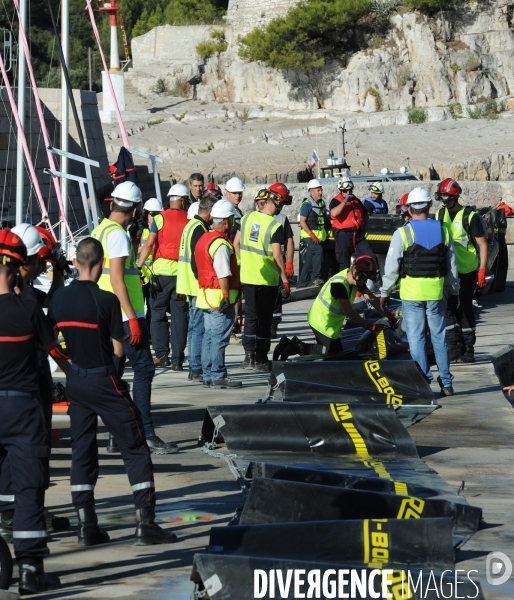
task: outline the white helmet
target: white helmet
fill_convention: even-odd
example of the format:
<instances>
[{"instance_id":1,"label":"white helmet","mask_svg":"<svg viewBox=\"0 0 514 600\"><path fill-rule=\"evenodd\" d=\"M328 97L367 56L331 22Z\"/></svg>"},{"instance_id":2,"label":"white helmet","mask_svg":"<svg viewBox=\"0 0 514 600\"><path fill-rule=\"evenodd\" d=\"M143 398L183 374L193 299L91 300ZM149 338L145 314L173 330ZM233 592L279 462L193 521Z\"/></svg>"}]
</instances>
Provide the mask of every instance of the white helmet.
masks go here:
<instances>
[{"instance_id":1,"label":"white helmet","mask_svg":"<svg viewBox=\"0 0 514 600\"><path fill-rule=\"evenodd\" d=\"M420 187L416 187L409 194L406 204L415 206L413 208L424 208L431 202L431 198L429 193L427 190Z\"/></svg>"},{"instance_id":2,"label":"white helmet","mask_svg":"<svg viewBox=\"0 0 514 600\"><path fill-rule=\"evenodd\" d=\"M187 212L187 217L190 221L194 216L198 215L198 213L200 202L199 203L198 201L191 204Z\"/></svg>"},{"instance_id":3,"label":"white helmet","mask_svg":"<svg viewBox=\"0 0 514 600\"><path fill-rule=\"evenodd\" d=\"M214 204L211 211L211 218L225 219L236 215L235 210L233 205L230 201L226 200L220 200Z\"/></svg>"},{"instance_id":4,"label":"white helmet","mask_svg":"<svg viewBox=\"0 0 514 600\"><path fill-rule=\"evenodd\" d=\"M161 200L160 200L156 198L150 198L150 199L146 201L144 205L144 209L148 212L162 212L163 210L163 206Z\"/></svg>"},{"instance_id":5,"label":"white helmet","mask_svg":"<svg viewBox=\"0 0 514 600\"><path fill-rule=\"evenodd\" d=\"M378 194L383 194L384 192L384 186L382 182L374 182L376 183L372 183L368 188L368 191Z\"/></svg>"},{"instance_id":6,"label":"white helmet","mask_svg":"<svg viewBox=\"0 0 514 600\"><path fill-rule=\"evenodd\" d=\"M225 191L232 192L232 193L243 192L247 189L244 183L237 177L233 177L227 181L225 187Z\"/></svg>"},{"instance_id":7,"label":"white helmet","mask_svg":"<svg viewBox=\"0 0 514 600\"><path fill-rule=\"evenodd\" d=\"M168 193L168 197L172 196L181 197L188 197L189 195L189 191L187 187L183 184L179 183L175 183L177 184L172 185Z\"/></svg>"},{"instance_id":8,"label":"white helmet","mask_svg":"<svg viewBox=\"0 0 514 600\"><path fill-rule=\"evenodd\" d=\"M321 182L317 179L311 179L308 183L307 188L308 190L322 187L322 186Z\"/></svg>"},{"instance_id":9,"label":"white helmet","mask_svg":"<svg viewBox=\"0 0 514 600\"><path fill-rule=\"evenodd\" d=\"M339 179L338 184L338 189L345 191L353 190L354 186L354 184L352 180L347 176L344 176Z\"/></svg>"},{"instance_id":10,"label":"white helmet","mask_svg":"<svg viewBox=\"0 0 514 600\"><path fill-rule=\"evenodd\" d=\"M38 230L33 226L27 223L23 223L12 228L11 231L20 237L27 249L27 256L29 257L38 253L39 250L44 247L44 243Z\"/></svg>"},{"instance_id":11,"label":"white helmet","mask_svg":"<svg viewBox=\"0 0 514 600\"><path fill-rule=\"evenodd\" d=\"M129 207L142 201L141 190L135 183L129 181L125 181L116 186L112 192L112 196L115 203L123 207Z\"/></svg>"}]
</instances>

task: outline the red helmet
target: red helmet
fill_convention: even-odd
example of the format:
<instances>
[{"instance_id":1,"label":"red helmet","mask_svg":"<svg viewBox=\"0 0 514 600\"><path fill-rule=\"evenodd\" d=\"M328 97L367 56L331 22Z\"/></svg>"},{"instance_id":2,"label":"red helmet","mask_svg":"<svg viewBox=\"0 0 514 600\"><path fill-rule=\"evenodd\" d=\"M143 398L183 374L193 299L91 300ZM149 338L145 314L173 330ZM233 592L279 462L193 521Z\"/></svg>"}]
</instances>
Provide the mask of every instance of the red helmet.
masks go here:
<instances>
[{"instance_id":1,"label":"red helmet","mask_svg":"<svg viewBox=\"0 0 514 600\"><path fill-rule=\"evenodd\" d=\"M453 199L457 199L462 192L462 190L458 182L451 178L446 178L438 184L438 188L435 196L436 200L442 201L444 202Z\"/></svg>"},{"instance_id":2,"label":"red helmet","mask_svg":"<svg viewBox=\"0 0 514 600\"><path fill-rule=\"evenodd\" d=\"M399 205L403 205L407 204L407 200L408 200L409 193L406 193L401 197L399 201Z\"/></svg>"},{"instance_id":3,"label":"red helmet","mask_svg":"<svg viewBox=\"0 0 514 600\"><path fill-rule=\"evenodd\" d=\"M116 163L115 163L109 166L109 173L110 175L114 175L116 173L117 167Z\"/></svg>"},{"instance_id":4,"label":"red helmet","mask_svg":"<svg viewBox=\"0 0 514 600\"><path fill-rule=\"evenodd\" d=\"M8 227L4 229L0 230L0 256L2 256L1 264L5 264L16 261L22 264L26 263L27 255L27 250L21 238L10 230Z\"/></svg>"},{"instance_id":5,"label":"red helmet","mask_svg":"<svg viewBox=\"0 0 514 600\"><path fill-rule=\"evenodd\" d=\"M275 197L274 199L276 204L281 205L290 205L292 202L292 198L286 185L280 182L276 182L268 187L268 191L272 192Z\"/></svg>"},{"instance_id":6,"label":"red helmet","mask_svg":"<svg viewBox=\"0 0 514 600\"><path fill-rule=\"evenodd\" d=\"M38 252L38 255L40 259L51 263L55 263L52 253L57 244L57 243L52 233L45 228L41 226L35 226L39 232L44 245Z\"/></svg>"},{"instance_id":7,"label":"red helmet","mask_svg":"<svg viewBox=\"0 0 514 600\"><path fill-rule=\"evenodd\" d=\"M378 266L375 259L372 256L364 254L359 256L354 259L353 264L356 268L360 272L367 275L368 277L372 277L377 274L378 270Z\"/></svg>"},{"instance_id":8,"label":"red helmet","mask_svg":"<svg viewBox=\"0 0 514 600\"><path fill-rule=\"evenodd\" d=\"M218 199L222 199L223 195L221 188L216 184L212 182L207 185L206 190L209 193Z\"/></svg>"}]
</instances>

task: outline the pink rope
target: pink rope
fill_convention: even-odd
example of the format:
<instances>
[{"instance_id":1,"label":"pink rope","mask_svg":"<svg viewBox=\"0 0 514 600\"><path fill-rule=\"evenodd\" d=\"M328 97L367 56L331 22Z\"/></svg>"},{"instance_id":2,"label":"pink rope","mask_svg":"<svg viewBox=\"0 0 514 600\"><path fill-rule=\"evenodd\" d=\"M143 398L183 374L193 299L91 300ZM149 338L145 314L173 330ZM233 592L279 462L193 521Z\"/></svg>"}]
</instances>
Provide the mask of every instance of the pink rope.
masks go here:
<instances>
[{"instance_id":1,"label":"pink rope","mask_svg":"<svg viewBox=\"0 0 514 600\"><path fill-rule=\"evenodd\" d=\"M124 146L128 149L130 146L124 124L121 115L109 72L102 46L99 33L91 6L91 0L86 0L86 6L89 13L90 19L101 57L111 96L113 101L118 122Z\"/></svg>"},{"instance_id":2,"label":"pink rope","mask_svg":"<svg viewBox=\"0 0 514 600\"><path fill-rule=\"evenodd\" d=\"M22 39L27 65L29 72L32 87L37 111L39 119L47 153L49 165L51 170L57 171L53 153L48 150L48 147L52 146L49 136L36 82L31 62L31 57L26 35L21 23L18 0L13 0L18 15L19 23L19 34ZM75 241L67 219L64 208L58 176L52 176L52 180L54 185L56 195L62 218L69 233L72 242Z\"/></svg>"},{"instance_id":3,"label":"pink rope","mask_svg":"<svg viewBox=\"0 0 514 600\"><path fill-rule=\"evenodd\" d=\"M19 136L21 139L27 165L40 206L43 218L47 223L50 228L51 225L49 217L43 198L28 146L24 130L21 124L16 105L12 92L12 89L6 73L2 52L0 55L0 68L11 107L12 112L16 122Z\"/></svg>"}]
</instances>

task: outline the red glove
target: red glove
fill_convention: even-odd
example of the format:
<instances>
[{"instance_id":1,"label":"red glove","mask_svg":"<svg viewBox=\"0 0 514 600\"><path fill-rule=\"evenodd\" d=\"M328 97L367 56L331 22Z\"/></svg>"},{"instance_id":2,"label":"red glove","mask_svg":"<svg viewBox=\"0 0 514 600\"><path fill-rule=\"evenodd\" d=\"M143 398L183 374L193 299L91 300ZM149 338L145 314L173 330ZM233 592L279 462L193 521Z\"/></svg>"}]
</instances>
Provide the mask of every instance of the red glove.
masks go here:
<instances>
[{"instance_id":1,"label":"red glove","mask_svg":"<svg viewBox=\"0 0 514 600\"><path fill-rule=\"evenodd\" d=\"M285 265L285 271L287 276L289 277L294 275L294 267L293 263L289 262L286 262Z\"/></svg>"},{"instance_id":2,"label":"red glove","mask_svg":"<svg viewBox=\"0 0 514 600\"><path fill-rule=\"evenodd\" d=\"M319 243L319 241L316 235L311 231L309 234L314 243Z\"/></svg>"},{"instance_id":3,"label":"red glove","mask_svg":"<svg viewBox=\"0 0 514 600\"><path fill-rule=\"evenodd\" d=\"M282 281L282 285L283 287L281 293L283 298L286 299L290 297L291 293L290 285L288 281Z\"/></svg>"},{"instance_id":4,"label":"red glove","mask_svg":"<svg viewBox=\"0 0 514 600\"><path fill-rule=\"evenodd\" d=\"M141 326L137 317L128 320L129 325L131 333L131 337L130 344L131 346L135 346L139 345L142 341L143 336L143 332Z\"/></svg>"},{"instance_id":5,"label":"red glove","mask_svg":"<svg viewBox=\"0 0 514 600\"><path fill-rule=\"evenodd\" d=\"M391 327L396 328L398 325L398 320L392 312L386 312L386 316L391 326Z\"/></svg>"},{"instance_id":6,"label":"red glove","mask_svg":"<svg viewBox=\"0 0 514 600\"><path fill-rule=\"evenodd\" d=\"M386 329L386 325L378 323L377 324L369 325L368 325L367 329L370 331L378 331Z\"/></svg>"},{"instance_id":7,"label":"red glove","mask_svg":"<svg viewBox=\"0 0 514 600\"><path fill-rule=\"evenodd\" d=\"M477 283L479 288L482 289L486 287L486 269L481 267L478 271L478 279Z\"/></svg>"}]
</instances>

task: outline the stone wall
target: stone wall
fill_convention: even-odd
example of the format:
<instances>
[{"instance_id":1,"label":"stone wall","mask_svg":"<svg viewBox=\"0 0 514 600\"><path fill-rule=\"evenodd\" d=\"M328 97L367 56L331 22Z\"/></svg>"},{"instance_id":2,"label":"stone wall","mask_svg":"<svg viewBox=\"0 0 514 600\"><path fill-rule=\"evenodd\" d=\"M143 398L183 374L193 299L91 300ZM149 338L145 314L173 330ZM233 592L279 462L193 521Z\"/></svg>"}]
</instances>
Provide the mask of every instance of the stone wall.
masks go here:
<instances>
[{"instance_id":1,"label":"stone wall","mask_svg":"<svg viewBox=\"0 0 514 600\"><path fill-rule=\"evenodd\" d=\"M0 157L1 211L2 219L14 221L16 194L16 162L17 132L5 89L1 89L0 94ZM74 96L87 147L89 157L100 162L100 169L93 168L93 176L97 187L104 185L109 181L107 155L95 92L74 90ZM41 190L53 225L59 220L58 206L51 177L42 171L49 166L43 138L34 102L31 96L30 102L27 97L25 131ZM52 145L59 149L61 130L60 118L61 108L61 91L57 89L41 89L40 94L44 107L44 114ZM85 220L79 188L75 183L69 182L70 213L69 220L73 230L84 224ZM24 191L24 212L27 218L37 223L41 217L39 205L30 182L30 176L26 171ZM77 132L70 108L69 143L69 152L82 155ZM86 175L83 166L73 161L69 161L70 173L82 176ZM56 157L56 163L59 169L59 157Z\"/></svg>"},{"instance_id":2,"label":"stone wall","mask_svg":"<svg viewBox=\"0 0 514 600\"><path fill-rule=\"evenodd\" d=\"M289 0L265 1L231 0L227 16L227 38L231 44L226 52L201 64L194 49L199 40L208 39L207 27L160 27L132 41L133 68L127 76L134 88L142 92L163 72L196 74L201 82L196 91L199 99L207 101L257 103L291 110L323 107L331 110L372 112L405 109L412 107L435 107L457 102L465 107L481 98L508 98L514 87L514 31L512 27L514 0L487 0L477 3L465 3L454 9L428 17L419 13L400 12L391 17L389 30L384 37L375 36L367 50L348 55L345 65L334 62L310 77L293 72L280 72L256 63L245 62L237 56L237 39L252 25L262 24L296 3ZM369 88L379 93L379 100L368 92ZM173 54L176 47L181 48L179 57Z\"/></svg>"}]
</instances>

